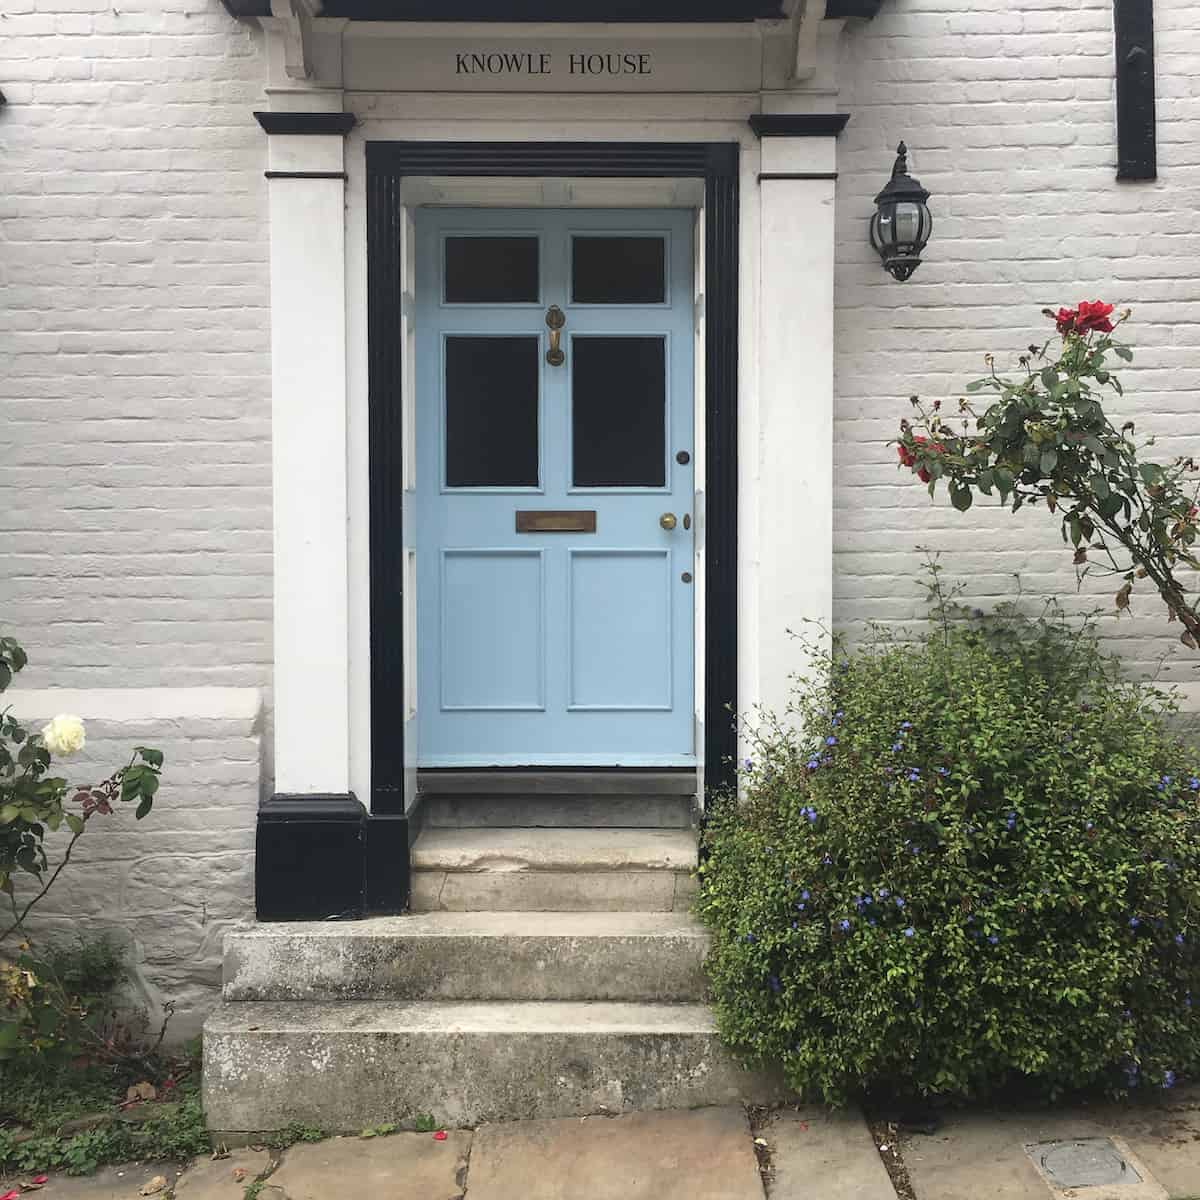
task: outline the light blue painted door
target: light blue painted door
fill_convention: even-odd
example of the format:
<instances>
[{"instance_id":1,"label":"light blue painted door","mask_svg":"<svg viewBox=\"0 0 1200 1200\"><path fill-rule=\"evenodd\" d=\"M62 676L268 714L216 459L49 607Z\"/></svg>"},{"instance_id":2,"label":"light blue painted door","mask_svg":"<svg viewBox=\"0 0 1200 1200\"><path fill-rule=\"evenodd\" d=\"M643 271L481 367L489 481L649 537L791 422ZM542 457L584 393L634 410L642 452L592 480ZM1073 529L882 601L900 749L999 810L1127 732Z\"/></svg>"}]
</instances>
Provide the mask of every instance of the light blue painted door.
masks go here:
<instances>
[{"instance_id":1,"label":"light blue painted door","mask_svg":"<svg viewBox=\"0 0 1200 1200\"><path fill-rule=\"evenodd\" d=\"M416 515L419 761L421 765L689 765L695 762L693 680L694 321L692 213L682 211L424 209L416 221Z\"/></svg>"}]
</instances>

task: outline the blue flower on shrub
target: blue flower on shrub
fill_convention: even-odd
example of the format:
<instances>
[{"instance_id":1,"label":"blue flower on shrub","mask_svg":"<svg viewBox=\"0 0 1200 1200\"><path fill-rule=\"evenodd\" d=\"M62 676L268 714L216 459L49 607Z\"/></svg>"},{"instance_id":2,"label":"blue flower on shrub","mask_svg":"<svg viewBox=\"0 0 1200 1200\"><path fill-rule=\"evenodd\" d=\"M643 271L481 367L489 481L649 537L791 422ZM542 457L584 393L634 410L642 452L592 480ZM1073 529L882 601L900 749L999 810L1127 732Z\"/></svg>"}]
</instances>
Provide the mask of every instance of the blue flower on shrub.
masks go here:
<instances>
[{"instance_id":1,"label":"blue flower on shrub","mask_svg":"<svg viewBox=\"0 0 1200 1200\"><path fill-rule=\"evenodd\" d=\"M902 897L897 896L894 900L895 905L899 909L905 908L906 902Z\"/></svg>"},{"instance_id":2,"label":"blue flower on shrub","mask_svg":"<svg viewBox=\"0 0 1200 1200\"><path fill-rule=\"evenodd\" d=\"M890 891L885 887L878 888L877 897L880 901L886 900L890 895Z\"/></svg>"},{"instance_id":3,"label":"blue flower on shrub","mask_svg":"<svg viewBox=\"0 0 1200 1200\"><path fill-rule=\"evenodd\" d=\"M916 767L908 767L906 769L908 773L908 779L912 782L918 781L920 777L920 770Z\"/></svg>"},{"instance_id":4,"label":"blue flower on shrub","mask_svg":"<svg viewBox=\"0 0 1200 1200\"><path fill-rule=\"evenodd\" d=\"M843 918L839 923L839 928L844 932L849 931L851 924L850 920Z\"/></svg>"},{"instance_id":5,"label":"blue flower on shrub","mask_svg":"<svg viewBox=\"0 0 1200 1200\"><path fill-rule=\"evenodd\" d=\"M949 775L949 769L943 766L937 768L937 772L939 776L945 777Z\"/></svg>"},{"instance_id":6,"label":"blue flower on shrub","mask_svg":"<svg viewBox=\"0 0 1200 1200\"><path fill-rule=\"evenodd\" d=\"M807 901L810 897L810 893L808 889L803 889L800 896L801 900Z\"/></svg>"},{"instance_id":7,"label":"blue flower on shrub","mask_svg":"<svg viewBox=\"0 0 1200 1200\"><path fill-rule=\"evenodd\" d=\"M779 993L781 990L781 983L777 976L773 975L769 975L767 981L768 985L774 993Z\"/></svg>"},{"instance_id":8,"label":"blue flower on shrub","mask_svg":"<svg viewBox=\"0 0 1200 1200\"><path fill-rule=\"evenodd\" d=\"M809 759L806 765L808 769L814 771L818 769L820 764L816 757Z\"/></svg>"},{"instance_id":9,"label":"blue flower on shrub","mask_svg":"<svg viewBox=\"0 0 1200 1200\"><path fill-rule=\"evenodd\" d=\"M1194 776L1189 779L1189 788L1194 791L1200 791L1200 779Z\"/></svg>"},{"instance_id":10,"label":"blue flower on shrub","mask_svg":"<svg viewBox=\"0 0 1200 1200\"><path fill-rule=\"evenodd\" d=\"M891 749L893 753L899 752L903 748L903 744L901 742L897 742L892 745Z\"/></svg>"},{"instance_id":11,"label":"blue flower on shrub","mask_svg":"<svg viewBox=\"0 0 1200 1200\"><path fill-rule=\"evenodd\" d=\"M1126 1078L1127 1085L1131 1088L1137 1087L1139 1083L1140 1071L1138 1064L1130 1062L1123 1067Z\"/></svg>"},{"instance_id":12,"label":"blue flower on shrub","mask_svg":"<svg viewBox=\"0 0 1200 1200\"><path fill-rule=\"evenodd\" d=\"M748 933L744 935L744 941L747 943L755 943L757 939L752 933Z\"/></svg>"},{"instance_id":13,"label":"blue flower on shrub","mask_svg":"<svg viewBox=\"0 0 1200 1200\"><path fill-rule=\"evenodd\" d=\"M1184 1007L1190 1009L1192 1006L1192 997L1190 991L1187 991L1184 996Z\"/></svg>"},{"instance_id":14,"label":"blue flower on shrub","mask_svg":"<svg viewBox=\"0 0 1200 1200\"><path fill-rule=\"evenodd\" d=\"M1094 829L1094 823L1090 820L1085 823L1085 830L1089 832Z\"/></svg>"},{"instance_id":15,"label":"blue flower on shrub","mask_svg":"<svg viewBox=\"0 0 1200 1200\"><path fill-rule=\"evenodd\" d=\"M912 729L912 723L906 720L900 723L899 729L902 731L907 731Z\"/></svg>"},{"instance_id":16,"label":"blue flower on shrub","mask_svg":"<svg viewBox=\"0 0 1200 1200\"><path fill-rule=\"evenodd\" d=\"M811 806L806 806L800 809L800 814L806 818L810 824L816 822L819 817L815 808Z\"/></svg>"},{"instance_id":17,"label":"blue flower on shrub","mask_svg":"<svg viewBox=\"0 0 1200 1200\"><path fill-rule=\"evenodd\" d=\"M1174 937L1175 944L1179 946L1183 946L1185 941L1184 935L1181 933L1177 933Z\"/></svg>"},{"instance_id":18,"label":"blue flower on shrub","mask_svg":"<svg viewBox=\"0 0 1200 1200\"><path fill-rule=\"evenodd\" d=\"M1176 1073L1171 1070L1167 1070L1163 1076L1162 1089L1169 1089L1175 1086L1176 1080Z\"/></svg>"},{"instance_id":19,"label":"blue flower on shrub","mask_svg":"<svg viewBox=\"0 0 1200 1200\"><path fill-rule=\"evenodd\" d=\"M1140 919L1136 916L1131 916L1128 923L1131 929L1135 929L1139 927L1141 923Z\"/></svg>"},{"instance_id":20,"label":"blue flower on shrub","mask_svg":"<svg viewBox=\"0 0 1200 1200\"><path fill-rule=\"evenodd\" d=\"M997 945L1000 939L998 934L994 934L989 935L987 939L991 945Z\"/></svg>"},{"instance_id":21,"label":"blue flower on shrub","mask_svg":"<svg viewBox=\"0 0 1200 1200\"><path fill-rule=\"evenodd\" d=\"M910 939L915 935L915 928L911 927L906 927L903 931L905 938Z\"/></svg>"},{"instance_id":22,"label":"blue flower on shrub","mask_svg":"<svg viewBox=\"0 0 1200 1200\"><path fill-rule=\"evenodd\" d=\"M1015 829L1017 822L1017 814L1014 812L1010 812L1006 820L1006 827L1011 831Z\"/></svg>"},{"instance_id":23,"label":"blue flower on shrub","mask_svg":"<svg viewBox=\"0 0 1200 1200\"><path fill-rule=\"evenodd\" d=\"M825 737L825 744L831 747L837 745L837 738L832 734Z\"/></svg>"}]
</instances>

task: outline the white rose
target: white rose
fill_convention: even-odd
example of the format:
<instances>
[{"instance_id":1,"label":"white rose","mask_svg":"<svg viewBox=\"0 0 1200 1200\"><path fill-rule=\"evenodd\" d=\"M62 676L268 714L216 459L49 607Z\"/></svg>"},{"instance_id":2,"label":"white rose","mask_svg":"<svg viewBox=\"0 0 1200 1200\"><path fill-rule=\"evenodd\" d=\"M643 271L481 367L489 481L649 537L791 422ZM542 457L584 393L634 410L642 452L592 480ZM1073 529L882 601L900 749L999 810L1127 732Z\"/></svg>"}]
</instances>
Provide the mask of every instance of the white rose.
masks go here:
<instances>
[{"instance_id":1,"label":"white rose","mask_svg":"<svg viewBox=\"0 0 1200 1200\"><path fill-rule=\"evenodd\" d=\"M85 726L80 718L70 714L59 714L43 727L41 734L44 745L54 754L62 756L70 755L82 749L85 743Z\"/></svg>"}]
</instances>

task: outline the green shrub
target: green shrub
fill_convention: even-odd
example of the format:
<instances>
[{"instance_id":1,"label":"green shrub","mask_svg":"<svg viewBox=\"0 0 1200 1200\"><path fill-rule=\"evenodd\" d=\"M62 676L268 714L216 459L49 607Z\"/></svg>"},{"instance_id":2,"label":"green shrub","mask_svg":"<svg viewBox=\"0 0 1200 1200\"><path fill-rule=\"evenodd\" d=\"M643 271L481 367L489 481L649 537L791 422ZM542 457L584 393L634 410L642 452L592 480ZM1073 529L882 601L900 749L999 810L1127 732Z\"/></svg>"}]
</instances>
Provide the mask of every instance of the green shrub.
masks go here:
<instances>
[{"instance_id":1,"label":"green shrub","mask_svg":"<svg viewBox=\"0 0 1200 1200\"><path fill-rule=\"evenodd\" d=\"M799 681L789 719L752 736L753 755L742 776L743 801L719 807L708 828L699 913L715 935L708 964L721 1035L748 1059L780 1063L796 1090L834 1102L874 1086L922 1094L975 1095L1023 1080L1049 1095L1102 1084L1109 1092L1168 1087L1200 1066L1200 1020L1191 998L1200 994L1200 765L1166 728L1170 702L1153 689L1124 680L1087 627L1074 631L1054 612L1026 621L1011 609L995 619L960 620L942 603L928 632L905 645L877 634L863 650L824 657L810 679Z\"/></svg>"}]
</instances>

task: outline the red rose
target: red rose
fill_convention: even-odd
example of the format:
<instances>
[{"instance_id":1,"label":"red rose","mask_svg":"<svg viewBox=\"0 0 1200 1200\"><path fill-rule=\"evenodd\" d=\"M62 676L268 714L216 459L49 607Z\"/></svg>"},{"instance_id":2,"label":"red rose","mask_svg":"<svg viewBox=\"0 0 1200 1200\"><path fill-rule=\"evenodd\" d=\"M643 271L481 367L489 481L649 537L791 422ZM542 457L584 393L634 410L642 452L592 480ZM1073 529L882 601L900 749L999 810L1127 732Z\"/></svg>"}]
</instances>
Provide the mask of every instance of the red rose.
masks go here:
<instances>
[{"instance_id":1,"label":"red rose","mask_svg":"<svg viewBox=\"0 0 1200 1200\"><path fill-rule=\"evenodd\" d=\"M916 472L918 477L922 482L927 483L930 481L931 477L928 471L925 467L921 467Z\"/></svg>"},{"instance_id":2,"label":"red rose","mask_svg":"<svg viewBox=\"0 0 1200 1200\"><path fill-rule=\"evenodd\" d=\"M911 451L901 443L897 448L898 455L901 465L908 467L912 467L915 463L915 459Z\"/></svg>"},{"instance_id":3,"label":"red rose","mask_svg":"<svg viewBox=\"0 0 1200 1200\"><path fill-rule=\"evenodd\" d=\"M1113 332L1114 327L1109 318L1115 306L1099 301L1084 301L1079 303L1076 309L1060 308L1054 317L1057 331L1064 336L1073 332L1082 336L1094 331L1105 333Z\"/></svg>"},{"instance_id":4,"label":"red rose","mask_svg":"<svg viewBox=\"0 0 1200 1200\"><path fill-rule=\"evenodd\" d=\"M1055 318L1057 331L1063 336L1075 330L1076 312L1073 310L1065 308L1060 308Z\"/></svg>"}]
</instances>

